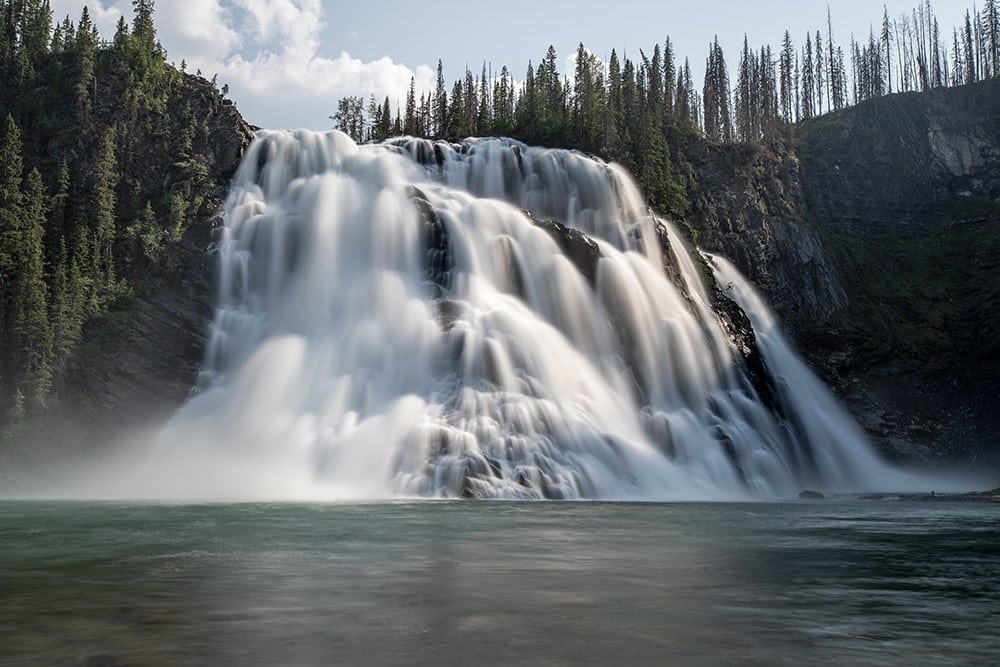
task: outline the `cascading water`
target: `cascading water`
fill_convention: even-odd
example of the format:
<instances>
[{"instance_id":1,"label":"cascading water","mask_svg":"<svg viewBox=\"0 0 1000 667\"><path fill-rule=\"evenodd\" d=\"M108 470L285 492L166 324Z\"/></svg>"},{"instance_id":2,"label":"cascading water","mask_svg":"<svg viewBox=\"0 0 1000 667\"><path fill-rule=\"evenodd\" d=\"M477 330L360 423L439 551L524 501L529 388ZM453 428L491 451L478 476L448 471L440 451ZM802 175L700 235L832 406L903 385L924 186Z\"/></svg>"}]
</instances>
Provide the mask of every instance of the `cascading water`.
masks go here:
<instances>
[{"instance_id":1,"label":"cascading water","mask_svg":"<svg viewBox=\"0 0 1000 667\"><path fill-rule=\"evenodd\" d=\"M459 145L406 139L360 148L339 132L260 132L236 176L227 206L225 236L220 245L220 295L199 392L173 419L164 438L264 463L253 473L273 478L271 488L309 497L662 498L787 496L805 488L851 490L884 486L887 471L830 395L784 345L764 305L729 264L714 258L715 271L754 320L763 361L755 376L701 281L698 263L669 224L651 215L624 170L572 152L531 148L509 140L470 140Z\"/></svg>"}]
</instances>

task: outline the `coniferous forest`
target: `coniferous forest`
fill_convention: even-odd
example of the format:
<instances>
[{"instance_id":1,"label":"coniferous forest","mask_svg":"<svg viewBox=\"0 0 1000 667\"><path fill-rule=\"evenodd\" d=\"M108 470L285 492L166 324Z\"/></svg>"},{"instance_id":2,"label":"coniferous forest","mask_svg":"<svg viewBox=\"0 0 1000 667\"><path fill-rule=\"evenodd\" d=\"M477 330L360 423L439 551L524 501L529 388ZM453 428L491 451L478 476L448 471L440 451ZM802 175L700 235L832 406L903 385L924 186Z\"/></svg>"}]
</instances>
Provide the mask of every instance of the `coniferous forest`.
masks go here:
<instances>
[{"instance_id":1,"label":"coniferous forest","mask_svg":"<svg viewBox=\"0 0 1000 667\"><path fill-rule=\"evenodd\" d=\"M85 362L82 339L99 340L117 314L127 313L134 296L176 276L176 251L193 219L213 212L224 185L209 175L213 160L209 125L204 120L229 106L212 83L169 65L154 32L152 0L135 0L132 26L122 20L110 41L100 38L86 7L78 19L54 20L48 0L0 0L0 193L0 378L0 433L14 436L27 414L55 406L72 365Z\"/></svg>"},{"instance_id":2,"label":"coniferous forest","mask_svg":"<svg viewBox=\"0 0 1000 667\"><path fill-rule=\"evenodd\" d=\"M731 77L727 59L716 37L708 46L703 84L699 87L693 79L690 59L676 54L669 37L635 60L619 57L615 49L604 64L582 44L578 45L573 73L559 73L556 49L550 46L540 61L528 64L520 86L506 65L497 70L485 62L479 75L467 69L463 78L447 86L439 60L435 90L418 92L413 79L402 107L393 108L389 98L344 97L330 120L357 141L378 141L401 134L438 139L457 139L469 136L512 136L530 144L574 148L625 164L634 174L656 209L678 215L685 209L683 137L694 134L716 142L780 142L795 123L885 95L969 84L1000 75L1000 1L987 0L981 10L968 10L963 24L949 30L940 26L930 0L925 0L910 12L891 18L885 8L868 37L843 43L834 30L834 18L828 8L826 25L797 39L786 30L781 45L754 47L746 36Z\"/></svg>"}]
</instances>

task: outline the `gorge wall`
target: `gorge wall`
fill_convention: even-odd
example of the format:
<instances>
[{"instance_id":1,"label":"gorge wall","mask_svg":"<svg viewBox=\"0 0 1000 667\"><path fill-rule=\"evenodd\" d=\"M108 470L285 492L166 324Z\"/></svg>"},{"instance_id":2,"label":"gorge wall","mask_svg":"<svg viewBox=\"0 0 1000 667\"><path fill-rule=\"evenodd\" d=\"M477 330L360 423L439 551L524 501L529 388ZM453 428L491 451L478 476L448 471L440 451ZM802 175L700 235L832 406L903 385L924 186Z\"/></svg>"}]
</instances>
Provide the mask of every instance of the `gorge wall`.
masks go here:
<instances>
[{"instance_id":1,"label":"gorge wall","mask_svg":"<svg viewBox=\"0 0 1000 667\"><path fill-rule=\"evenodd\" d=\"M972 466L997 466L1000 420L995 406L1000 393L997 333L1000 329L1000 81L991 81L969 86L885 97L801 123L779 144L751 146L714 146L694 141L684 148L694 168L687 219L703 248L729 255L767 294L810 362L844 399L879 447L891 458L933 465L943 459Z\"/></svg>"}]
</instances>

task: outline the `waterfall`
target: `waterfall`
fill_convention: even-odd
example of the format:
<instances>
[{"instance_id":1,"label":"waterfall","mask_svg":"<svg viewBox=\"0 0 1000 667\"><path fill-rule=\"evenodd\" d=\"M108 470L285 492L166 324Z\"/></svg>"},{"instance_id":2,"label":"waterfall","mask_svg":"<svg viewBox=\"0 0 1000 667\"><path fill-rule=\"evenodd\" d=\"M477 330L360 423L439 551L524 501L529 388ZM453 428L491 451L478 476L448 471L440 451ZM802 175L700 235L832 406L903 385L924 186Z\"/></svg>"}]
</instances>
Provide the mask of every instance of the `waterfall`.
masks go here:
<instances>
[{"instance_id":1,"label":"waterfall","mask_svg":"<svg viewBox=\"0 0 1000 667\"><path fill-rule=\"evenodd\" d=\"M791 497L803 488L844 491L877 487L892 473L874 455L848 416L784 342L765 305L728 262L712 257L721 292L702 283L710 265L690 249L669 222L651 214L624 169L571 151L538 149L504 139L473 139L457 144L403 138L375 146L357 146L341 132L260 132L243 158L226 205L224 233L219 245L218 303L198 392L177 414L162 437L174 453L198 451L190 475L206 461L229 459L247 464L227 469L234 487L266 477L269 489L312 497L415 497L667 499L671 498ZM753 331L738 332L742 310L751 316Z\"/></svg>"}]
</instances>

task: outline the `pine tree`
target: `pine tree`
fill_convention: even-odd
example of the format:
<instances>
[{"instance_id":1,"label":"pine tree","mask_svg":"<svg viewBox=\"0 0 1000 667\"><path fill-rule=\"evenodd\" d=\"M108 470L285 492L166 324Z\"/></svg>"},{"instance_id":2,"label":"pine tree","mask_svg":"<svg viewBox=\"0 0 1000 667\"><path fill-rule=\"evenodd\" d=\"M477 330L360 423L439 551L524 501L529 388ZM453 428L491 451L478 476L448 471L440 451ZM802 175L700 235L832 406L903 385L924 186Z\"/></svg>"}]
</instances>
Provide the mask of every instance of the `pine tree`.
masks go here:
<instances>
[{"instance_id":1,"label":"pine tree","mask_svg":"<svg viewBox=\"0 0 1000 667\"><path fill-rule=\"evenodd\" d=\"M68 163L63 159L57 166L54 181L54 191L48 203L49 214L47 220L46 238L47 256L51 262L55 257L59 239L65 236L69 230L68 210L71 183Z\"/></svg>"},{"instance_id":2,"label":"pine tree","mask_svg":"<svg viewBox=\"0 0 1000 667\"><path fill-rule=\"evenodd\" d=\"M964 67L966 76L965 83L975 83L978 79L978 75L976 63L976 53L974 35L972 28L972 22L969 12L966 11L963 33Z\"/></svg>"},{"instance_id":3,"label":"pine tree","mask_svg":"<svg viewBox=\"0 0 1000 667\"><path fill-rule=\"evenodd\" d=\"M603 129L604 85L601 65L595 56L585 49L584 45L580 43L577 51L574 88L573 93L573 120L574 130L581 149L589 151L597 151L602 144Z\"/></svg>"},{"instance_id":4,"label":"pine tree","mask_svg":"<svg viewBox=\"0 0 1000 667\"><path fill-rule=\"evenodd\" d=\"M464 134L468 136L475 134L477 105L477 93L474 75L470 69L466 67L465 74L462 84L462 94L461 98L464 102L463 109L463 126L466 130Z\"/></svg>"},{"instance_id":5,"label":"pine tree","mask_svg":"<svg viewBox=\"0 0 1000 667\"><path fill-rule=\"evenodd\" d=\"M22 176L23 164L21 133L12 116L8 115L0 142L0 338L9 352L0 360L0 379L25 389L29 406L43 406L51 386L51 341L47 315L47 294L45 280L43 234L46 211L44 189L40 173L34 168L25 180Z\"/></svg>"},{"instance_id":6,"label":"pine tree","mask_svg":"<svg viewBox=\"0 0 1000 667\"><path fill-rule=\"evenodd\" d=\"M649 81L647 86L649 93L648 100L648 104L651 114L661 119L665 111L665 101L664 103L665 92L662 55L658 44L654 46L652 57L648 64L647 74ZM662 125L662 119L658 123Z\"/></svg>"},{"instance_id":7,"label":"pine tree","mask_svg":"<svg viewBox=\"0 0 1000 667\"><path fill-rule=\"evenodd\" d=\"M801 118L806 119L810 118L814 115L815 87L813 52L811 36L808 32L803 52L801 78L802 83L801 88Z\"/></svg>"},{"instance_id":8,"label":"pine tree","mask_svg":"<svg viewBox=\"0 0 1000 667\"><path fill-rule=\"evenodd\" d=\"M488 79L486 64L484 62L479 81L478 90L479 91L476 124L476 133L480 136L485 136L491 134L492 130L491 107L491 102L489 94L490 90Z\"/></svg>"},{"instance_id":9,"label":"pine tree","mask_svg":"<svg viewBox=\"0 0 1000 667\"><path fill-rule=\"evenodd\" d=\"M793 112L794 108L793 70L794 50L790 34L786 29L784 34L781 53L779 57L780 108L782 117L786 123L794 122Z\"/></svg>"},{"instance_id":10,"label":"pine tree","mask_svg":"<svg viewBox=\"0 0 1000 667\"><path fill-rule=\"evenodd\" d=\"M963 85L965 81L963 51L960 45L957 28L953 30L953 45L952 49L953 67L950 85L955 86Z\"/></svg>"},{"instance_id":11,"label":"pine tree","mask_svg":"<svg viewBox=\"0 0 1000 667\"><path fill-rule=\"evenodd\" d=\"M493 132L500 135L510 135L514 130L514 86L508 68L504 64L499 77L494 83L493 100Z\"/></svg>"},{"instance_id":12,"label":"pine tree","mask_svg":"<svg viewBox=\"0 0 1000 667\"><path fill-rule=\"evenodd\" d=\"M608 75L604 121L604 136L602 148L603 153L611 160L621 160L623 156L622 134L623 130L622 107L622 74L619 60L616 51L612 49L608 66Z\"/></svg>"},{"instance_id":13,"label":"pine tree","mask_svg":"<svg viewBox=\"0 0 1000 667\"><path fill-rule=\"evenodd\" d=\"M839 108L835 101L839 96L838 90L839 82L837 75L836 50L833 39L832 18L830 7L828 4L827 11L827 94L828 106L830 109Z\"/></svg>"},{"instance_id":14,"label":"pine tree","mask_svg":"<svg viewBox=\"0 0 1000 667\"><path fill-rule=\"evenodd\" d=\"M60 238L51 282L51 294L49 316L52 332L52 374L54 383L58 383L71 357L79 338L83 323L81 283L78 266L70 258L64 236Z\"/></svg>"},{"instance_id":15,"label":"pine tree","mask_svg":"<svg viewBox=\"0 0 1000 667\"><path fill-rule=\"evenodd\" d=\"M714 140L727 142L732 140L732 125L729 95L729 80L723 52L716 37L710 46L710 50L706 65L706 76L703 88L704 122L705 135Z\"/></svg>"},{"instance_id":16,"label":"pine tree","mask_svg":"<svg viewBox=\"0 0 1000 667\"><path fill-rule=\"evenodd\" d=\"M818 114L823 115L824 85L825 72L824 71L824 59L821 34L817 29L816 33L815 50L814 54L816 71L814 80L815 86L814 90L817 103Z\"/></svg>"},{"instance_id":17,"label":"pine tree","mask_svg":"<svg viewBox=\"0 0 1000 667\"><path fill-rule=\"evenodd\" d=\"M17 347L15 353L20 355L20 376L30 405L44 408L51 386L52 377L51 368L52 343L48 318L47 289L44 272L43 227L46 214L44 188L41 176L37 169L33 169L26 178L21 239L21 260L17 276L17 293L15 297L14 336Z\"/></svg>"},{"instance_id":18,"label":"pine tree","mask_svg":"<svg viewBox=\"0 0 1000 667\"><path fill-rule=\"evenodd\" d=\"M748 37L745 33L738 74L736 102L736 123L739 137L741 141L748 142L756 138L755 119L756 111L755 104L754 73L756 69L755 57L749 47Z\"/></svg>"},{"instance_id":19,"label":"pine tree","mask_svg":"<svg viewBox=\"0 0 1000 667\"><path fill-rule=\"evenodd\" d=\"M407 93L405 105L405 114L403 126L403 131L405 135L414 136L417 134L416 123L416 106L415 79L411 76L410 84Z\"/></svg>"},{"instance_id":20,"label":"pine tree","mask_svg":"<svg viewBox=\"0 0 1000 667\"><path fill-rule=\"evenodd\" d=\"M92 105L91 95L95 84L95 66L97 34L90 18L88 9L85 5L75 35L72 54L76 73L76 83L74 89L74 96L78 118L85 127L90 124L90 116Z\"/></svg>"},{"instance_id":21,"label":"pine tree","mask_svg":"<svg viewBox=\"0 0 1000 667\"><path fill-rule=\"evenodd\" d=\"M674 102L672 92L673 83L676 77L675 56L672 43L668 36L664 41L663 58L663 76L665 87L664 101L666 118L665 119L665 126L671 122L674 114Z\"/></svg>"},{"instance_id":22,"label":"pine tree","mask_svg":"<svg viewBox=\"0 0 1000 667\"><path fill-rule=\"evenodd\" d=\"M381 120L379 128L379 140L383 140L391 136L392 132L391 124L392 120L389 98L387 95L383 101L381 113Z\"/></svg>"},{"instance_id":23,"label":"pine tree","mask_svg":"<svg viewBox=\"0 0 1000 667\"><path fill-rule=\"evenodd\" d=\"M7 115L0 139L0 340L4 341L5 347L11 342L11 350L17 350L14 334L14 320L17 307L17 277L21 268L24 243L22 228L24 218L22 184L23 159L20 129L11 115ZM17 361L3 354L0 358L0 382L17 374Z\"/></svg>"},{"instance_id":24,"label":"pine tree","mask_svg":"<svg viewBox=\"0 0 1000 667\"><path fill-rule=\"evenodd\" d=\"M463 138L471 135L471 129L467 123L466 116L463 85L461 81L455 81L452 90L449 100L448 127L450 136L454 138Z\"/></svg>"},{"instance_id":25,"label":"pine tree","mask_svg":"<svg viewBox=\"0 0 1000 667\"><path fill-rule=\"evenodd\" d=\"M91 276L99 286L100 291L112 289L115 285L115 270L113 252L113 246L116 236L115 214L116 202L115 190L118 180L116 168L116 140L115 131L112 126L103 133L91 171L90 194L90 206L91 224L96 242L96 262L100 272Z\"/></svg>"},{"instance_id":26,"label":"pine tree","mask_svg":"<svg viewBox=\"0 0 1000 667\"><path fill-rule=\"evenodd\" d=\"M22 15L20 35L20 49L22 64L22 81L29 81L35 78L37 72L47 55L52 31L52 13L48 0L24 0L22 7Z\"/></svg>"},{"instance_id":27,"label":"pine tree","mask_svg":"<svg viewBox=\"0 0 1000 667\"><path fill-rule=\"evenodd\" d=\"M889 94L893 93L892 85L891 48L890 43L892 39L892 30L886 6L883 6L884 11L882 27L880 36L881 40L881 50L885 55L885 63L887 79L887 89Z\"/></svg>"},{"instance_id":28,"label":"pine tree","mask_svg":"<svg viewBox=\"0 0 1000 667\"><path fill-rule=\"evenodd\" d=\"M156 35L153 17L154 11L154 0L133 0L132 4L134 12L133 25L133 35L139 43L140 47L148 53L153 53L157 50L156 41Z\"/></svg>"},{"instance_id":29,"label":"pine tree","mask_svg":"<svg viewBox=\"0 0 1000 667\"><path fill-rule=\"evenodd\" d=\"M444 137L448 135L447 126L447 120L448 102L443 71L443 63L439 58L437 66L437 71L436 84L433 105L434 110L433 123L434 127L433 132L434 136L440 137Z\"/></svg>"},{"instance_id":30,"label":"pine tree","mask_svg":"<svg viewBox=\"0 0 1000 667\"><path fill-rule=\"evenodd\" d=\"M985 28L984 32L986 37L988 60L990 64L990 76L995 77L1000 77L1000 0L987 0L983 12L983 19L985 23Z\"/></svg>"}]
</instances>

